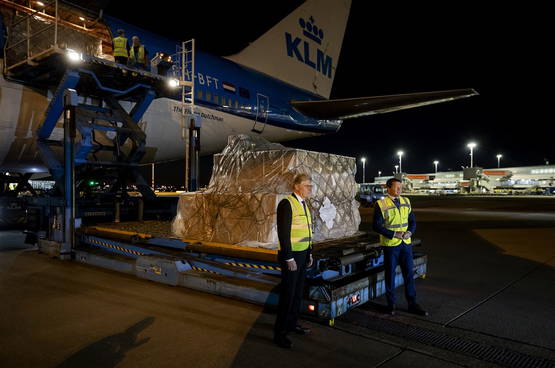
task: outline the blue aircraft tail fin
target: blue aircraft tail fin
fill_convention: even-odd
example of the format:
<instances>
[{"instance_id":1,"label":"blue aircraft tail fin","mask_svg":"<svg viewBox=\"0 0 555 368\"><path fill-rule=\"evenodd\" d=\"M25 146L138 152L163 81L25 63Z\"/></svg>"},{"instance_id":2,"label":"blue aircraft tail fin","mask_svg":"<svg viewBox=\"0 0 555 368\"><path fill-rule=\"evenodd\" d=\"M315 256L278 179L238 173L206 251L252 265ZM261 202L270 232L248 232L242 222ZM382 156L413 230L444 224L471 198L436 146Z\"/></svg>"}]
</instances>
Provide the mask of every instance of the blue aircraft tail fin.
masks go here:
<instances>
[{"instance_id":1,"label":"blue aircraft tail fin","mask_svg":"<svg viewBox=\"0 0 555 368\"><path fill-rule=\"evenodd\" d=\"M309 0L295 10L280 22L246 48L237 54L228 57L228 59L266 74L327 99L330 94L340 53L351 4L351 0Z\"/></svg>"}]
</instances>

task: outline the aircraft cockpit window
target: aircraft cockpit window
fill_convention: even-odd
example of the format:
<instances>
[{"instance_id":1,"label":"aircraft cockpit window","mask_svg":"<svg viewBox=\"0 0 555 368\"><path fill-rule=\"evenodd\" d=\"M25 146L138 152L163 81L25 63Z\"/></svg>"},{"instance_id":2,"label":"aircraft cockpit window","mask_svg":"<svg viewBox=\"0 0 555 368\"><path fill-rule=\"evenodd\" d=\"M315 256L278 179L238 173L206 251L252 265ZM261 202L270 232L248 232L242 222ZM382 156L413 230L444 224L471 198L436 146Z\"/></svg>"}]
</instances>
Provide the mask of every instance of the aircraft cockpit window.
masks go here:
<instances>
[{"instance_id":1,"label":"aircraft cockpit window","mask_svg":"<svg viewBox=\"0 0 555 368\"><path fill-rule=\"evenodd\" d=\"M241 87L240 86L239 91L240 96L249 99L250 97L250 93L248 89Z\"/></svg>"}]
</instances>

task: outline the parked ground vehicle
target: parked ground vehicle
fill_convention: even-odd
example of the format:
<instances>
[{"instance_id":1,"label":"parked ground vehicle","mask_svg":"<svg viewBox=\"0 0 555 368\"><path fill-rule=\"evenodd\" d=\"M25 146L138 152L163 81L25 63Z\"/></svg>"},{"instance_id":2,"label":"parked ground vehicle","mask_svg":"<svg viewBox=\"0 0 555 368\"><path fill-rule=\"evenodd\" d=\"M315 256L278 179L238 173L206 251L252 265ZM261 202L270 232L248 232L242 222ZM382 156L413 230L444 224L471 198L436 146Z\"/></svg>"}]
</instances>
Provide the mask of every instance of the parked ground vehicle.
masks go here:
<instances>
[{"instance_id":1,"label":"parked ground vehicle","mask_svg":"<svg viewBox=\"0 0 555 368\"><path fill-rule=\"evenodd\" d=\"M359 191L357 197L363 206L372 206L377 201L384 198L386 192L382 184L364 183L359 185Z\"/></svg>"}]
</instances>

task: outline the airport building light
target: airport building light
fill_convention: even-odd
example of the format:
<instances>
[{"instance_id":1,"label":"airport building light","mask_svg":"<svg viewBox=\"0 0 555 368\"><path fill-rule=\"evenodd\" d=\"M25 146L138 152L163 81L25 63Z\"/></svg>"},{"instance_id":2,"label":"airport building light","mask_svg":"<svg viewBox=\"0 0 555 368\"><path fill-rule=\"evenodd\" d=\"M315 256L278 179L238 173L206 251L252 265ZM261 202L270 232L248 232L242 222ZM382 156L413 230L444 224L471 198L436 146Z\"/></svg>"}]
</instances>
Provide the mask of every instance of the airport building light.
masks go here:
<instances>
[{"instance_id":1,"label":"airport building light","mask_svg":"<svg viewBox=\"0 0 555 368\"><path fill-rule=\"evenodd\" d=\"M467 144L467 146L470 150L470 156L471 158L470 167L474 167L473 158L473 149L478 145L475 142L471 142Z\"/></svg>"},{"instance_id":2,"label":"airport building light","mask_svg":"<svg viewBox=\"0 0 555 368\"><path fill-rule=\"evenodd\" d=\"M399 157L399 172L402 172L402 157L404 154L405 153L401 150L397 152L397 154Z\"/></svg>"},{"instance_id":3,"label":"airport building light","mask_svg":"<svg viewBox=\"0 0 555 368\"><path fill-rule=\"evenodd\" d=\"M503 156L502 154L498 154L496 155L498 162L498 168L500 168L500 160Z\"/></svg>"},{"instance_id":4,"label":"airport building light","mask_svg":"<svg viewBox=\"0 0 555 368\"><path fill-rule=\"evenodd\" d=\"M365 183L365 166L366 158L364 157L361 158L362 166L362 172L363 176L362 183Z\"/></svg>"}]
</instances>

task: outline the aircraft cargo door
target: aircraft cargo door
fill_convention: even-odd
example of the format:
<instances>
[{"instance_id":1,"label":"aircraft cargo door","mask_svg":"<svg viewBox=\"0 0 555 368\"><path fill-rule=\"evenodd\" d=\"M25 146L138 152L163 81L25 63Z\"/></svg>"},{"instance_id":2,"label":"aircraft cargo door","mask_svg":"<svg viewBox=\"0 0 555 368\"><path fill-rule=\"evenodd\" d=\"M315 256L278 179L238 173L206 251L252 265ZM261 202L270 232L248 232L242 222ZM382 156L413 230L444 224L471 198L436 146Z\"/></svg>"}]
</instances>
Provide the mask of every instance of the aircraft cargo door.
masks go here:
<instances>
[{"instance_id":1,"label":"aircraft cargo door","mask_svg":"<svg viewBox=\"0 0 555 368\"><path fill-rule=\"evenodd\" d=\"M269 99L267 96L257 93L257 109L255 121L252 131L258 133L262 133L265 127L267 121L268 115L269 103Z\"/></svg>"}]
</instances>

